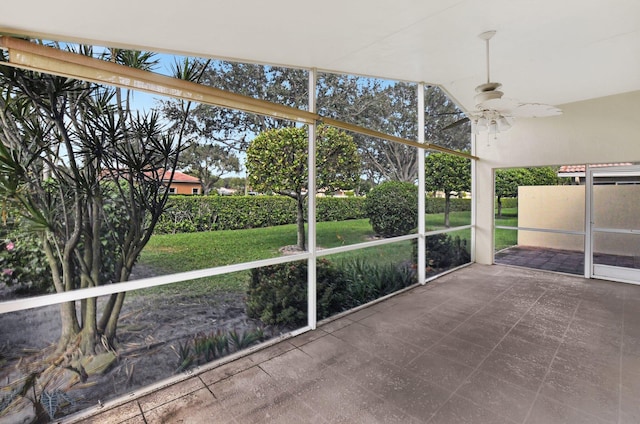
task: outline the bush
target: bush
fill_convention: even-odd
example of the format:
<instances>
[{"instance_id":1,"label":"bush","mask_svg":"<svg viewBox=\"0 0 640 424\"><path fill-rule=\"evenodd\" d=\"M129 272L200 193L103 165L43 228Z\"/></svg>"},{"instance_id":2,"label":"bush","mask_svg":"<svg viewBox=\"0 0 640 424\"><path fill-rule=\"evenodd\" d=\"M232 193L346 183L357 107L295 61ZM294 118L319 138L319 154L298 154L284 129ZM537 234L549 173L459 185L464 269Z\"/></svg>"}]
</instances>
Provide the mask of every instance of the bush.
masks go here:
<instances>
[{"instance_id":1,"label":"bush","mask_svg":"<svg viewBox=\"0 0 640 424\"><path fill-rule=\"evenodd\" d=\"M205 231L245 229L281 225L295 222L295 203L293 199L281 196L171 196L168 201L166 210L161 217L154 232L159 234L166 233L200 232Z\"/></svg>"},{"instance_id":2,"label":"bush","mask_svg":"<svg viewBox=\"0 0 640 424\"><path fill-rule=\"evenodd\" d=\"M372 226L373 230L379 235L386 237L393 237L407 234L417 227L418 211L417 192L417 188L414 184L407 182L390 181L381 184L372 189L368 194L365 203L365 210Z\"/></svg>"},{"instance_id":3,"label":"bush","mask_svg":"<svg viewBox=\"0 0 640 424\"><path fill-rule=\"evenodd\" d=\"M248 317L259 319L264 323L270 325L294 326L298 327L307 324L307 261L302 261L275 265L253 269L251 274L246 305ZM319 317L326 317L334 311L339 310L344 302L345 289L340 271L328 260L319 260L316 267L317 279L316 287L317 295L317 311Z\"/></svg>"},{"instance_id":4,"label":"bush","mask_svg":"<svg viewBox=\"0 0 640 424\"><path fill-rule=\"evenodd\" d=\"M518 199L516 198L502 198L501 200L502 208L517 208L518 206ZM496 197L495 203L495 207L497 210L498 206L497 199Z\"/></svg>"},{"instance_id":5,"label":"bush","mask_svg":"<svg viewBox=\"0 0 640 424\"><path fill-rule=\"evenodd\" d=\"M317 262L317 318L322 319L371 301L415 283L415 274L409 265L398 266L391 264L379 264L358 260L347 262L338 267L328 260L322 259ZM249 317L262 320L265 324L297 327L307 324L307 261L269 266L252 270L247 299L247 313Z\"/></svg>"},{"instance_id":6,"label":"bush","mask_svg":"<svg viewBox=\"0 0 640 424\"><path fill-rule=\"evenodd\" d=\"M155 229L155 234L166 234L222 230L248 229L296 223L296 207L295 200L284 196L171 196L167 203L167 209L161 217ZM355 197L347 198L324 197L317 199L317 221L333 221L364 218L364 199Z\"/></svg>"},{"instance_id":7,"label":"bush","mask_svg":"<svg viewBox=\"0 0 640 424\"><path fill-rule=\"evenodd\" d=\"M0 228L0 281L11 287L18 293L42 294L52 290L51 276L46 257L42 249L38 236L34 232L29 232L24 223L19 219L3 224Z\"/></svg>"},{"instance_id":8,"label":"bush","mask_svg":"<svg viewBox=\"0 0 640 424\"><path fill-rule=\"evenodd\" d=\"M433 274L440 270L451 268L468 263L471 259L466 239L463 239L458 236L452 237L447 234L437 234L426 237L426 245L427 269L436 272L430 272ZM417 240L413 240L414 257L417 257Z\"/></svg>"},{"instance_id":9,"label":"bush","mask_svg":"<svg viewBox=\"0 0 640 424\"><path fill-rule=\"evenodd\" d=\"M355 260L344 263L341 268L345 278L348 296L343 310L350 309L374 300L416 283L416 276L411 264L403 264L399 266L395 264L379 264L360 259Z\"/></svg>"},{"instance_id":10,"label":"bush","mask_svg":"<svg viewBox=\"0 0 640 424\"><path fill-rule=\"evenodd\" d=\"M341 221L355 219L362 219L367 217L364 207L365 203L365 197L320 197L316 199L316 219L318 222L335 221Z\"/></svg>"},{"instance_id":11,"label":"bush","mask_svg":"<svg viewBox=\"0 0 640 424\"><path fill-rule=\"evenodd\" d=\"M444 213L445 207L445 198L440 198L428 197L426 200L426 213L429 214ZM471 210L471 199L450 198L450 212L469 211Z\"/></svg>"}]
</instances>

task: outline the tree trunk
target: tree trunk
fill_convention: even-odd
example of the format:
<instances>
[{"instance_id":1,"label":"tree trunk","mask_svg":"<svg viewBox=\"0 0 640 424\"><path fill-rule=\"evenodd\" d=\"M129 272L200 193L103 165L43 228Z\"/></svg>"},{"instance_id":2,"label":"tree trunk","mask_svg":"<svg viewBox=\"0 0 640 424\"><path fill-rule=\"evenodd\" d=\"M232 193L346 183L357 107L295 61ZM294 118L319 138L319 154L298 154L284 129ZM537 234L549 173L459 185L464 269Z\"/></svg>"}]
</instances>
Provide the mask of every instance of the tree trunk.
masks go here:
<instances>
[{"instance_id":1,"label":"tree trunk","mask_svg":"<svg viewBox=\"0 0 640 424\"><path fill-rule=\"evenodd\" d=\"M449 216L450 208L450 198L451 194L447 191L445 194L445 201L444 220L444 224L446 228L450 228L450 220Z\"/></svg>"},{"instance_id":2,"label":"tree trunk","mask_svg":"<svg viewBox=\"0 0 640 424\"><path fill-rule=\"evenodd\" d=\"M305 220L304 213L304 196L298 195L296 199L297 203L297 245L301 250L306 251L306 245L305 228L304 224Z\"/></svg>"},{"instance_id":3,"label":"tree trunk","mask_svg":"<svg viewBox=\"0 0 640 424\"><path fill-rule=\"evenodd\" d=\"M97 353L96 348L96 344L98 340L97 321L97 298L91 298L87 299L86 298L85 309L82 316L82 328L80 334L81 339L80 342L80 348L84 355Z\"/></svg>"},{"instance_id":4,"label":"tree trunk","mask_svg":"<svg viewBox=\"0 0 640 424\"><path fill-rule=\"evenodd\" d=\"M75 302L71 301L60 304L61 324L62 324L61 333L58 345L58 351L64 351L70 342L75 339L80 330L80 326L77 319L75 306Z\"/></svg>"},{"instance_id":5,"label":"tree trunk","mask_svg":"<svg viewBox=\"0 0 640 424\"><path fill-rule=\"evenodd\" d=\"M116 295L116 301L106 326L104 329L104 334L107 339L109 343L113 343L115 339L117 327L118 322L120 313L124 302L126 292L121 292Z\"/></svg>"},{"instance_id":6,"label":"tree trunk","mask_svg":"<svg viewBox=\"0 0 640 424\"><path fill-rule=\"evenodd\" d=\"M499 196L497 197L498 213L498 218L502 218L502 206L501 197Z\"/></svg>"},{"instance_id":7,"label":"tree trunk","mask_svg":"<svg viewBox=\"0 0 640 424\"><path fill-rule=\"evenodd\" d=\"M108 301L102 309L102 314L99 322L97 326L100 332L104 332L116 302L117 294L111 294Z\"/></svg>"}]
</instances>

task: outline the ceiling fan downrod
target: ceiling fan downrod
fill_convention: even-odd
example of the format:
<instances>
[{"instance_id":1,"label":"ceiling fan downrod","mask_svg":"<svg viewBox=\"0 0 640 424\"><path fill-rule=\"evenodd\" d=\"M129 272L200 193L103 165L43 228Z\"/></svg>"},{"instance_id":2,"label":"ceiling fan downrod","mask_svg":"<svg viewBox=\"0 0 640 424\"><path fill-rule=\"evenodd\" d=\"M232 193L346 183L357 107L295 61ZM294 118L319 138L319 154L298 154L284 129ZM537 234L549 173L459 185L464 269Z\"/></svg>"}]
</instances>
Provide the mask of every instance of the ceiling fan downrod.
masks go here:
<instances>
[{"instance_id":1,"label":"ceiling fan downrod","mask_svg":"<svg viewBox=\"0 0 640 424\"><path fill-rule=\"evenodd\" d=\"M490 77L490 50L489 41L496 33L495 29L481 33L478 37L485 40L486 48L486 66L487 82L476 87L476 92L478 93L474 98L476 107L480 107L482 103L492 100L502 98L503 93L497 89L501 87L500 83L491 82Z\"/></svg>"}]
</instances>

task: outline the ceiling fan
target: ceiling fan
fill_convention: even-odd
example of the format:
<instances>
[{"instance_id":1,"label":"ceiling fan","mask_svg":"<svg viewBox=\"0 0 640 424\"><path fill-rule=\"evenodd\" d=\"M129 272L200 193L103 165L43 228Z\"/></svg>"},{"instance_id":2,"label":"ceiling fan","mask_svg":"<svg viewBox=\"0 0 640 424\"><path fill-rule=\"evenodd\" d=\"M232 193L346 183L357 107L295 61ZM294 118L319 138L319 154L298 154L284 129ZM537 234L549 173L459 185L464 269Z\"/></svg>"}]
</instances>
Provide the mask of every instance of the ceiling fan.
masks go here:
<instances>
[{"instance_id":1,"label":"ceiling fan","mask_svg":"<svg viewBox=\"0 0 640 424\"><path fill-rule=\"evenodd\" d=\"M512 99L503 98L503 92L499 90L502 85L496 82L491 82L490 78L489 41L497 32L492 30L481 33L478 37L486 41L486 59L487 81L476 87L476 94L474 100L476 110L469 112L465 118L443 128L443 130L471 121L473 130L477 133L484 131L495 134L510 129L516 117L545 117L559 115L563 111L551 105L536 103L522 103Z\"/></svg>"}]
</instances>

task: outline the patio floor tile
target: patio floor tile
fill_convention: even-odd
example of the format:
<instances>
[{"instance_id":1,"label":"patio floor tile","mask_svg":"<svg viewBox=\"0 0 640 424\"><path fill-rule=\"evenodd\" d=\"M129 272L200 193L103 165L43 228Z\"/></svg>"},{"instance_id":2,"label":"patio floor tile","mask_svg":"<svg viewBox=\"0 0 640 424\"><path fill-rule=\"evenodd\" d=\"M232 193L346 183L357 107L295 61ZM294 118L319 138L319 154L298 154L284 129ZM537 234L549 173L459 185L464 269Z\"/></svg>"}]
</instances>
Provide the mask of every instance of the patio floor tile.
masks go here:
<instances>
[{"instance_id":1,"label":"patio floor tile","mask_svg":"<svg viewBox=\"0 0 640 424\"><path fill-rule=\"evenodd\" d=\"M640 311L640 287L511 267L473 265L447 275L435 281L336 320L322 323L318 330L285 340L151 393L114 402L115 408L97 411L86 410L82 419L70 417L68 422L149 423L215 422L242 423L452 423L583 424L640 422L640 319L630 311Z\"/></svg>"}]
</instances>

